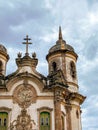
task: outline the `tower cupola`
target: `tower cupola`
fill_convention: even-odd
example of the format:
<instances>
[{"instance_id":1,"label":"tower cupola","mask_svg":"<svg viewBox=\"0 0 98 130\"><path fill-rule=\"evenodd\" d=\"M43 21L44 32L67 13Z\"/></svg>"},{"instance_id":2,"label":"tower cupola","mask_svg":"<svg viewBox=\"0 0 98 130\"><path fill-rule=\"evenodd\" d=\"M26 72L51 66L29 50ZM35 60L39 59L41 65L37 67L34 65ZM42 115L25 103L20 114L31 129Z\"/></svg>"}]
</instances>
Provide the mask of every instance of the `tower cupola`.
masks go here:
<instances>
[{"instance_id":1,"label":"tower cupola","mask_svg":"<svg viewBox=\"0 0 98 130\"><path fill-rule=\"evenodd\" d=\"M55 45L50 48L47 57L46 55L47 62L48 60L49 75L50 75L54 72L58 70L61 70L62 71L64 76L66 80L68 85L70 85L70 86L74 84L74 87L71 87L75 90L73 91L77 91L78 85L77 80L76 67L76 63L78 56L74 50L74 49L71 45L67 44L65 40L63 40L62 32L61 27L59 27L59 31L58 40L57 40Z\"/></svg>"},{"instance_id":2,"label":"tower cupola","mask_svg":"<svg viewBox=\"0 0 98 130\"><path fill-rule=\"evenodd\" d=\"M49 52L46 58L47 58L47 61L50 56L51 55L57 52L63 52L67 51L68 52L72 52L76 57L77 59L77 54L75 52L73 47L68 44L67 44L65 40L63 40L61 27L59 27L59 33L58 40L57 40L55 45L49 49Z\"/></svg>"}]
</instances>

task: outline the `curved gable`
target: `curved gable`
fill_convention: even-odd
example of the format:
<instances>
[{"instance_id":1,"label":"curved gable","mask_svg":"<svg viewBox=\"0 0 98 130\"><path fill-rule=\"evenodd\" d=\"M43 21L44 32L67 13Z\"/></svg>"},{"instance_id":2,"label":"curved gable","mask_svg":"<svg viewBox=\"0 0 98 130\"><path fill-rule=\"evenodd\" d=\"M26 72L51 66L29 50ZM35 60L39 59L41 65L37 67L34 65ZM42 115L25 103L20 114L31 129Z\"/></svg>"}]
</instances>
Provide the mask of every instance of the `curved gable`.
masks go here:
<instances>
[{"instance_id":1,"label":"curved gable","mask_svg":"<svg viewBox=\"0 0 98 130\"><path fill-rule=\"evenodd\" d=\"M36 89L37 94L41 93L42 92L45 85L46 84L44 84L42 79L35 76L31 74L25 75L27 74L22 73L18 75L13 77L10 79L8 81L6 85L8 92L10 92L12 94L17 86L23 85L25 80L29 83L26 84L28 84L33 87L34 87L35 91Z\"/></svg>"}]
</instances>

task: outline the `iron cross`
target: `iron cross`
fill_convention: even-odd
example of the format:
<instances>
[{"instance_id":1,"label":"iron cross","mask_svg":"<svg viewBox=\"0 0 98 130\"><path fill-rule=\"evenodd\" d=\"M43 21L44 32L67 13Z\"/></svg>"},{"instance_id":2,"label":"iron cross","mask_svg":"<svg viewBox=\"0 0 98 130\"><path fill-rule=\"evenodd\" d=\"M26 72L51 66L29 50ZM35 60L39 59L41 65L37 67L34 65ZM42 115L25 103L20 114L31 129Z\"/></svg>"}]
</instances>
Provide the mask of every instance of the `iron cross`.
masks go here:
<instances>
[{"instance_id":1,"label":"iron cross","mask_svg":"<svg viewBox=\"0 0 98 130\"><path fill-rule=\"evenodd\" d=\"M23 44L26 44L26 55L29 55L28 50L28 45L33 43L29 42L29 41L32 39L28 37L28 35L25 36L27 37L23 39L27 42L23 42Z\"/></svg>"}]
</instances>

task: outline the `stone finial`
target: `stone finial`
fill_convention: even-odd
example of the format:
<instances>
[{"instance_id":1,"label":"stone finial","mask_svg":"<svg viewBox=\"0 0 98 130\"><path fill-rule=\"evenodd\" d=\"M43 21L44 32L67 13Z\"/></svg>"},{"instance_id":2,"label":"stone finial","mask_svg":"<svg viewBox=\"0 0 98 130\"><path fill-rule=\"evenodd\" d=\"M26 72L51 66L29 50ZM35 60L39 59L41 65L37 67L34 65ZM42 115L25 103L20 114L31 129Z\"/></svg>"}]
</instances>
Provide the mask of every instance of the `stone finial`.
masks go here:
<instances>
[{"instance_id":1,"label":"stone finial","mask_svg":"<svg viewBox=\"0 0 98 130\"><path fill-rule=\"evenodd\" d=\"M20 58L22 57L22 53L19 52L17 55L19 59Z\"/></svg>"},{"instance_id":2,"label":"stone finial","mask_svg":"<svg viewBox=\"0 0 98 130\"><path fill-rule=\"evenodd\" d=\"M33 59L36 59L36 54L35 51L32 55Z\"/></svg>"},{"instance_id":3,"label":"stone finial","mask_svg":"<svg viewBox=\"0 0 98 130\"><path fill-rule=\"evenodd\" d=\"M59 25L59 40L63 40L62 35L61 25L60 27Z\"/></svg>"}]
</instances>

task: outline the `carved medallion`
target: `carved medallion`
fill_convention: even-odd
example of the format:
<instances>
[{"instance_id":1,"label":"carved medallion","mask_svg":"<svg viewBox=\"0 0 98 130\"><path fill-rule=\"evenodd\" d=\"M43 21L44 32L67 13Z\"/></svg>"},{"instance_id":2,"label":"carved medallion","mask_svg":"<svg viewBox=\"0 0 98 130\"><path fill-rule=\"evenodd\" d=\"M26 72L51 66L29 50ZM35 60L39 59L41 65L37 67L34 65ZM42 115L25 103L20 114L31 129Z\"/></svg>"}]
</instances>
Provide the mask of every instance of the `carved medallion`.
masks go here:
<instances>
[{"instance_id":1,"label":"carved medallion","mask_svg":"<svg viewBox=\"0 0 98 130\"><path fill-rule=\"evenodd\" d=\"M32 86L28 85L26 87L22 85L20 86L18 86L15 91L14 94L14 101L17 102L20 107L25 108L29 107L31 104L31 103L36 101L36 92L34 88Z\"/></svg>"},{"instance_id":2,"label":"carved medallion","mask_svg":"<svg viewBox=\"0 0 98 130\"><path fill-rule=\"evenodd\" d=\"M30 89L26 88L22 88L21 90L20 88L18 95L17 93L18 98L20 101L21 102L30 102L31 98L32 100L33 94L33 93Z\"/></svg>"}]
</instances>

